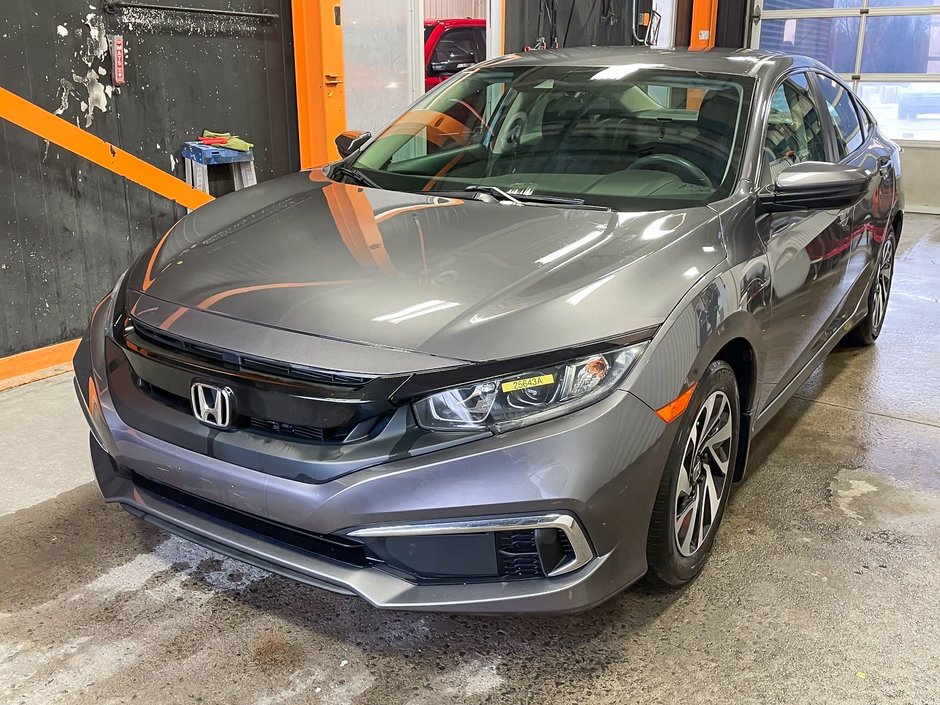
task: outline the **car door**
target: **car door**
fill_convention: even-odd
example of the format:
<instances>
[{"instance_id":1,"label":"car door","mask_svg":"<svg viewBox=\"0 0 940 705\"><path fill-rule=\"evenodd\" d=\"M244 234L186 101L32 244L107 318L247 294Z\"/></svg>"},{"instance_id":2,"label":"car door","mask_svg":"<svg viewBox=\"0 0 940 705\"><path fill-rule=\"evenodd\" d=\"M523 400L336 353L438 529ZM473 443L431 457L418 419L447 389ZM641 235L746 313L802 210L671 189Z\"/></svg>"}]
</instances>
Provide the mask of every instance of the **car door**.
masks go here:
<instances>
[{"instance_id":1,"label":"car door","mask_svg":"<svg viewBox=\"0 0 940 705\"><path fill-rule=\"evenodd\" d=\"M848 258L846 270L847 284L853 289L846 304L852 310L866 293L871 273L887 225L893 198L893 182L890 176L891 148L876 139L865 112L846 85L836 77L816 71L815 76L821 97L825 104L832 126L832 133L836 157L840 163L864 169L872 175L867 195L854 207L853 228L848 246Z\"/></svg>"},{"instance_id":2,"label":"car door","mask_svg":"<svg viewBox=\"0 0 940 705\"><path fill-rule=\"evenodd\" d=\"M847 281L848 244L853 228L853 208L840 211L811 209L780 213L760 213L757 218L757 228L767 250L771 281L771 314L768 320L762 398L765 406L781 393L841 324L839 317L842 302L850 291ZM789 75L775 88L767 116L760 181L762 186L770 186L783 169L803 161L833 162L829 120L820 109L821 103L812 79L805 71Z\"/></svg>"}]
</instances>

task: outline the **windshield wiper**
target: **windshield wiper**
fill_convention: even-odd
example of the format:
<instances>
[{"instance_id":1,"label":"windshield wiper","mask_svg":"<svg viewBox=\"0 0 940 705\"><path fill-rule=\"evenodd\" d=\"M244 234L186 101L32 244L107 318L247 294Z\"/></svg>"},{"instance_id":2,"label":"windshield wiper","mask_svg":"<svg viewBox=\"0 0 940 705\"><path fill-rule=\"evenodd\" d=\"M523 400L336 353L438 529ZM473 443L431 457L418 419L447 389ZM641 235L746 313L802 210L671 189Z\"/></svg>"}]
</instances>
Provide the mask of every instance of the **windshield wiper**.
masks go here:
<instances>
[{"instance_id":1,"label":"windshield wiper","mask_svg":"<svg viewBox=\"0 0 940 705\"><path fill-rule=\"evenodd\" d=\"M586 204L584 199L580 198L531 194L512 194L496 186L482 185L470 185L463 190L483 193L519 205L571 206L584 209L609 211L610 209L604 206Z\"/></svg>"},{"instance_id":2,"label":"windshield wiper","mask_svg":"<svg viewBox=\"0 0 940 705\"><path fill-rule=\"evenodd\" d=\"M383 187L366 175L359 169L341 163L334 166L331 171L331 175L334 173L338 173L353 179L362 185L372 188L382 189Z\"/></svg>"}]
</instances>

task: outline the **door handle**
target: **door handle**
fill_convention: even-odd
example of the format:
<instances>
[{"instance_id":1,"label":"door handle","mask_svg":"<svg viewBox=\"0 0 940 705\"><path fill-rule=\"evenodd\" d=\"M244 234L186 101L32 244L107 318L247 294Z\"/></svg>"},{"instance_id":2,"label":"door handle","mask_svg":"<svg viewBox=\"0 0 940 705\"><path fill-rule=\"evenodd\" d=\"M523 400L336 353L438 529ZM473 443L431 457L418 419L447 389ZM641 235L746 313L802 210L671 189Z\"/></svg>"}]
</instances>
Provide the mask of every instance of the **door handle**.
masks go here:
<instances>
[{"instance_id":1,"label":"door handle","mask_svg":"<svg viewBox=\"0 0 940 705\"><path fill-rule=\"evenodd\" d=\"M339 74L324 74L324 80L326 85L337 85L343 82L343 76Z\"/></svg>"}]
</instances>

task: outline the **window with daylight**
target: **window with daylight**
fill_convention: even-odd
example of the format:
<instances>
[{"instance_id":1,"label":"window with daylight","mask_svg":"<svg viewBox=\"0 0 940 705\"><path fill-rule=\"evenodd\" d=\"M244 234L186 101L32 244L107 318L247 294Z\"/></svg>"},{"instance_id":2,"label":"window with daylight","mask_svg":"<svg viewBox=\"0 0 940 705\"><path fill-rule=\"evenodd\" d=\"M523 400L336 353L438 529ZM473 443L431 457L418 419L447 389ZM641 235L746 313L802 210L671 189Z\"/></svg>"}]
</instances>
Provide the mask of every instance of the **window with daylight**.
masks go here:
<instances>
[{"instance_id":1,"label":"window with daylight","mask_svg":"<svg viewBox=\"0 0 940 705\"><path fill-rule=\"evenodd\" d=\"M890 138L914 140L940 140L940 0L763 0L761 20L752 36L752 44L761 48L812 56L833 69L861 98ZM820 86L835 93L826 97L843 146L851 151L853 143L862 138L865 116L854 114L854 106L850 98L839 104L839 86Z\"/></svg>"}]
</instances>

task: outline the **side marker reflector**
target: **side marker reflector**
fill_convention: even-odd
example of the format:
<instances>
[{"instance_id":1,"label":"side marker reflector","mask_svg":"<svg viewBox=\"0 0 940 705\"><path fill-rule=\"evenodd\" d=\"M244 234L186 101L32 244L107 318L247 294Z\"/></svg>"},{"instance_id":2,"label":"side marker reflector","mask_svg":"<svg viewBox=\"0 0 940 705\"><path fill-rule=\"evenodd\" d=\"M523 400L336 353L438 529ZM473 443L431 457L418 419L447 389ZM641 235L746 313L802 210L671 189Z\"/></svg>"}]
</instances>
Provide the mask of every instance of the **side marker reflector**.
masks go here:
<instances>
[{"instance_id":1,"label":"side marker reflector","mask_svg":"<svg viewBox=\"0 0 940 705\"><path fill-rule=\"evenodd\" d=\"M656 414L666 423L670 423L681 416L688 406L696 388L697 384L693 383L689 388L673 401L656 410Z\"/></svg>"}]
</instances>

